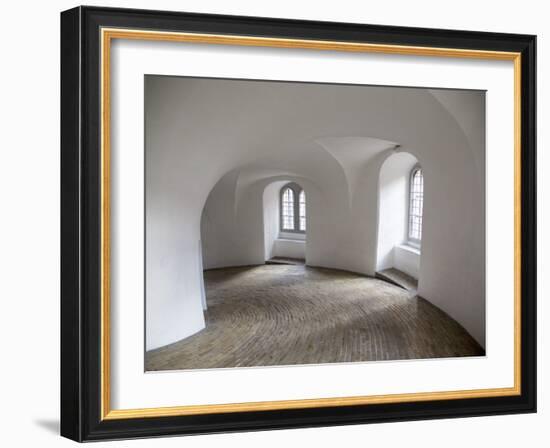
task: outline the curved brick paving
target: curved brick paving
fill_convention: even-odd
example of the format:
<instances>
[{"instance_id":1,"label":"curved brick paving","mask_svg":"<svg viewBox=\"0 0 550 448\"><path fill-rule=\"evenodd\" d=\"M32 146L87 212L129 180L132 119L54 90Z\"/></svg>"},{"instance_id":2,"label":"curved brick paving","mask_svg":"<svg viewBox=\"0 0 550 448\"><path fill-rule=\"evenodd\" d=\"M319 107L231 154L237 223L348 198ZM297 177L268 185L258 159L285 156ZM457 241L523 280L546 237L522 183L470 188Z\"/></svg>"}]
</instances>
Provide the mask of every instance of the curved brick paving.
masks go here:
<instances>
[{"instance_id":1,"label":"curved brick paving","mask_svg":"<svg viewBox=\"0 0 550 448\"><path fill-rule=\"evenodd\" d=\"M460 325L439 309L420 297L409 297L407 291L384 281L338 270L286 265L253 266L205 271L205 278L208 310L205 314L207 325L201 332L178 342L146 353L146 370L236 367L427 358L483 355L484 351Z\"/></svg>"}]
</instances>

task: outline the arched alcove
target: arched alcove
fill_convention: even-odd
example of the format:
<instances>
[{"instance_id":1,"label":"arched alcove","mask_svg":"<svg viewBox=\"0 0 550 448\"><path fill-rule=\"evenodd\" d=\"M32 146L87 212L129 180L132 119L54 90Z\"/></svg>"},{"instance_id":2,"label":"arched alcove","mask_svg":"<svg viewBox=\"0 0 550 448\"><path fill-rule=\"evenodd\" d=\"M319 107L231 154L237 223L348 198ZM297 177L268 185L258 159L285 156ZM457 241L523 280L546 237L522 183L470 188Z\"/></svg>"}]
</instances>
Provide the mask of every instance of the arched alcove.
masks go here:
<instances>
[{"instance_id":1,"label":"arched alcove","mask_svg":"<svg viewBox=\"0 0 550 448\"><path fill-rule=\"evenodd\" d=\"M306 231L300 229L300 198L308 196L305 189L300 183L289 180L282 180L273 182L267 185L263 192L263 214L264 236L265 261L268 261L275 257L305 260L307 260L307 240ZM282 210L281 212L284 192L290 190L293 202L292 207L292 229L285 229L283 225Z\"/></svg>"},{"instance_id":2,"label":"arched alcove","mask_svg":"<svg viewBox=\"0 0 550 448\"><path fill-rule=\"evenodd\" d=\"M275 255L273 248L278 245L285 253L279 252L279 256L290 258L309 259L305 232L290 232L280 231L280 198L281 190L285 185L292 184L297 187L296 200L299 201L300 191L304 191L307 198L308 230L307 235L317 235L317 245L320 246L319 237L323 234L321 229L309 229L309 218L319 211L323 196L318 186L305 177L285 175L272 170L262 172L255 171L246 175L244 180L238 180L241 176L232 171L221 178L209 194L203 209L201 219L201 241L203 269L210 269L226 267L263 264ZM321 221L312 217L313 223Z\"/></svg>"},{"instance_id":3,"label":"arched alcove","mask_svg":"<svg viewBox=\"0 0 550 448\"><path fill-rule=\"evenodd\" d=\"M378 229L376 271L380 272L392 268L396 269L418 280L420 275L420 249L419 244L411 243L408 238L411 185L411 172L419 165L417 157L407 152L394 152L386 158L380 169L379 180Z\"/></svg>"}]
</instances>

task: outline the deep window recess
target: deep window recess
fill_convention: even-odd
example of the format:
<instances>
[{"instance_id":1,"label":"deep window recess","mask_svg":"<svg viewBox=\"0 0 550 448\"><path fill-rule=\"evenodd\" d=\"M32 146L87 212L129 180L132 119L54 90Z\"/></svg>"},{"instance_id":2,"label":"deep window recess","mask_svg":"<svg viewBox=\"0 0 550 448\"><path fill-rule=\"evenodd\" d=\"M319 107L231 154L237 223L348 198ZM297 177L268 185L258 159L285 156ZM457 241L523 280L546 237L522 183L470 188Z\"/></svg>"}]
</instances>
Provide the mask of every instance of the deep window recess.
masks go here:
<instances>
[{"instance_id":1,"label":"deep window recess","mask_svg":"<svg viewBox=\"0 0 550 448\"><path fill-rule=\"evenodd\" d=\"M281 188L280 199L280 227L282 232L306 233L306 199L304 190L297 183L289 183Z\"/></svg>"},{"instance_id":2,"label":"deep window recess","mask_svg":"<svg viewBox=\"0 0 550 448\"><path fill-rule=\"evenodd\" d=\"M423 204L424 183L423 172L420 166L416 165L411 171L410 178L409 203L408 232L408 242L415 246L420 246L422 237Z\"/></svg>"}]
</instances>

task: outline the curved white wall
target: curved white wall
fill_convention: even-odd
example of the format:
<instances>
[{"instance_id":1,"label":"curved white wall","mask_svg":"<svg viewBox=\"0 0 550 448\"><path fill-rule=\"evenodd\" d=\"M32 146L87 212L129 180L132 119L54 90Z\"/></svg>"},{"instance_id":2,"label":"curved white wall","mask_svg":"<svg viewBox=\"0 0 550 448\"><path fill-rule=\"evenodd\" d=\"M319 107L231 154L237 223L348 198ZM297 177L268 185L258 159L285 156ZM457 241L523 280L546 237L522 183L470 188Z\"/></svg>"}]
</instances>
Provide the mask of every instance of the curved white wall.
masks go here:
<instances>
[{"instance_id":1,"label":"curved white wall","mask_svg":"<svg viewBox=\"0 0 550 448\"><path fill-rule=\"evenodd\" d=\"M279 238L274 241L273 255L277 257L289 258L305 260L306 258L306 241L304 240L293 238Z\"/></svg>"},{"instance_id":2,"label":"curved white wall","mask_svg":"<svg viewBox=\"0 0 550 448\"><path fill-rule=\"evenodd\" d=\"M421 161L426 176L425 202L432 204L431 210L425 209L420 294L456 318L483 346L485 312L484 257L484 121L464 123L464 113L470 111L483 118L484 94L479 92L460 92L460 104L453 110L453 94L437 99L430 90L418 89L162 77L146 76L146 285L147 349L151 349L183 338L203 327L198 241L202 238L204 268L264 263L266 255L263 203L265 187L274 182L293 180L305 187L308 203L307 262L311 265L338 268L373 275L376 269L378 245L378 192L380 168L397 142Z\"/></svg>"}]
</instances>

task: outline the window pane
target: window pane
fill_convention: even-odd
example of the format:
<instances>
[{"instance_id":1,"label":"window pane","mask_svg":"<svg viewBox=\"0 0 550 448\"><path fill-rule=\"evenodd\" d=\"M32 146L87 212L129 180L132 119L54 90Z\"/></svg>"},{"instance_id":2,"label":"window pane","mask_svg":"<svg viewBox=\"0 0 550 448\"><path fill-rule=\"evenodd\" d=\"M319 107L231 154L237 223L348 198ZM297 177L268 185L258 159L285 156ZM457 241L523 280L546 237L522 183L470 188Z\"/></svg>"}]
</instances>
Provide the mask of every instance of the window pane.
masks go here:
<instances>
[{"instance_id":1,"label":"window pane","mask_svg":"<svg viewBox=\"0 0 550 448\"><path fill-rule=\"evenodd\" d=\"M294 193L292 189L287 188L283 191L282 198L282 208L281 212L282 220L282 226L283 230L294 230Z\"/></svg>"},{"instance_id":2,"label":"window pane","mask_svg":"<svg viewBox=\"0 0 550 448\"><path fill-rule=\"evenodd\" d=\"M408 237L411 239L420 241L422 237L422 224L423 202L423 174L421 169L417 168L413 173L411 177L409 213L409 226Z\"/></svg>"},{"instance_id":3,"label":"window pane","mask_svg":"<svg viewBox=\"0 0 550 448\"><path fill-rule=\"evenodd\" d=\"M300 192L299 199L299 230L304 231L306 231L306 204L305 193L303 190Z\"/></svg>"}]
</instances>

